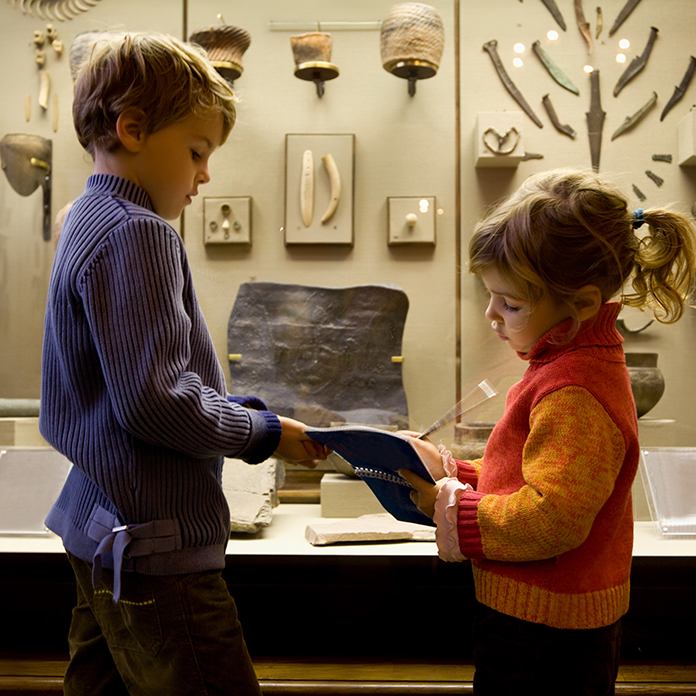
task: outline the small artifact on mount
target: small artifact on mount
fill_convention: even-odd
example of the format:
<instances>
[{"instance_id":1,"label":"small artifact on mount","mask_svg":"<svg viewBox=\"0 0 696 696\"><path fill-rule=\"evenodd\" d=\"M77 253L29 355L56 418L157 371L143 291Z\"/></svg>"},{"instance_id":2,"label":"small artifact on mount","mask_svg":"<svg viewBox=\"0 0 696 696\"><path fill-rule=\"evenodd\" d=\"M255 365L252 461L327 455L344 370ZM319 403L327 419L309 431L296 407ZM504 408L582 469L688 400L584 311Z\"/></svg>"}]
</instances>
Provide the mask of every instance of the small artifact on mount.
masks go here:
<instances>
[{"instance_id":1,"label":"small artifact on mount","mask_svg":"<svg viewBox=\"0 0 696 696\"><path fill-rule=\"evenodd\" d=\"M614 23L609 31L610 38L617 30L639 3L642 0L628 0L625 5L619 13Z\"/></svg>"},{"instance_id":2,"label":"small artifact on mount","mask_svg":"<svg viewBox=\"0 0 696 696\"><path fill-rule=\"evenodd\" d=\"M506 155L512 153L515 149L520 139L520 135L518 129L513 127L502 133L495 128L489 127L483 134L483 141L485 146L495 155ZM489 143L491 134L496 138L495 147Z\"/></svg>"},{"instance_id":3,"label":"small artifact on mount","mask_svg":"<svg viewBox=\"0 0 696 696\"><path fill-rule=\"evenodd\" d=\"M599 70L595 69L590 73L591 87L591 98L590 111L586 113L592 165L594 171L598 171L601 151L602 133L606 112L602 111L599 84Z\"/></svg>"},{"instance_id":4,"label":"small artifact on mount","mask_svg":"<svg viewBox=\"0 0 696 696\"><path fill-rule=\"evenodd\" d=\"M29 196L41 185L43 192L43 239L48 242L51 237L51 180L52 158L52 141L36 135L15 133L5 135L0 142L0 154L1 166L12 188L22 196Z\"/></svg>"},{"instance_id":5,"label":"small artifact on mount","mask_svg":"<svg viewBox=\"0 0 696 696\"><path fill-rule=\"evenodd\" d=\"M579 95L579 89L572 83L541 46L538 40L531 45L534 52L538 57L551 76L558 84L572 92Z\"/></svg>"},{"instance_id":6,"label":"small artifact on mount","mask_svg":"<svg viewBox=\"0 0 696 696\"><path fill-rule=\"evenodd\" d=\"M641 55L634 57L632 61L618 80L613 92L615 98L626 84L638 74L646 65L659 31L656 27L653 26L647 43Z\"/></svg>"},{"instance_id":7,"label":"small artifact on mount","mask_svg":"<svg viewBox=\"0 0 696 696\"><path fill-rule=\"evenodd\" d=\"M431 78L437 73L444 49L444 27L441 15L434 7L425 4L408 2L394 5L382 22L380 34L380 51L383 68L394 75L408 80L408 91L411 96L415 96L417 80Z\"/></svg>"},{"instance_id":8,"label":"small artifact on mount","mask_svg":"<svg viewBox=\"0 0 696 696\"><path fill-rule=\"evenodd\" d=\"M552 15L563 31L566 31L566 24L564 19L555 1L556 0L542 0L543 4L545 5Z\"/></svg>"},{"instance_id":9,"label":"small artifact on mount","mask_svg":"<svg viewBox=\"0 0 696 696\"><path fill-rule=\"evenodd\" d=\"M531 108L519 90L508 75L497 52L497 40L494 39L485 43L483 48L490 56L496 70L503 84L511 95L539 128L543 128L543 124Z\"/></svg>"},{"instance_id":10,"label":"small artifact on mount","mask_svg":"<svg viewBox=\"0 0 696 696\"><path fill-rule=\"evenodd\" d=\"M595 37L598 40L603 27L603 18L601 6L597 6L596 10L597 18L597 23Z\"/></svg>"},{"instance_id":11,"label":"small artifact on mount","mask_svg":"<svg viewBox=\"0 0 696 696\"><path fill-rule=\"evenodd\" d=\"M290 37L293 55L296 66L294 73L301 80L314 81L318 97L323 97L325 81L335 79L340 74L337 66L331 63L332 47L333 43L331 34L323 32L311 32L301 35Z\"/></svg>"},{"instance_id":12,"label":"small artifact on mount","mask_svg":"<svg viewBox=\"0 0 696 696\"><path fill-rule=\"evenodd\" d=\"M672 155L670 154L653 154L652 156L652 160L655 161L659 161L668 163L672 163L673 159Z\"/></svg>"},{"instance_id":13,"label":"small artifact on mount","mask_svg":"<svg viewBox=\"0 0 696 696\"><path fill-rule=\"evenodd\" d=\"M644 193L634 184L633 183L632 187L635 194L639 199L639 200L644 201L646 200L646 197Z\"/></svg>"},{"instance_id":14,"label":"small artifact on mount","mask_svg":"<svg viewBox=\"0 0 696 696\"><path fill-rule=\"evenodd\" d=\"M580 31L588 44L588 54L591 54L593 50L593 43L590 31L590 26L585 17L582 5L582 0L574 0L574 6L577 24Z\"/></svg>"},{"instance_id":15,"label":"small artifact on mount","mask_svg":"<svg viewBox=\"0 0 696 696\"><path fill-rule=\"evenodd\" d=\"M670 110L681 100L689 86L694 74L696 70L696 58L691 55L689 65L679 85L675 88L672 96L665 107L660 117L660 121L662 121Z\"/></svg>"},{"instance_id":16,"label":"small artifact on mount","mask_svg":"<svg viewBox=\"0 0 696 696\"><path fill-rule=\"evenodd\" d=\"M650 170L646 170L645 173L659 188L664 183L664 179L655 174Z\"/></svg>"},{"instance_id":17,"label":"small artifact on mount","mask_svg":"<svg viewBox=\"0 0 696 696\"><path fill-rule=\"evenodd\" d=\"M539 160L544 158L544 155L540 153L526 152L525 153L522 158L522 161L535 160Z\"/></svg>"},{"instance_id":18,"label":"small artifact on mount","mask_svg":"<svg viewBox=\"0 0 696 696\"><path fill-rule=\"evenodd\" d=\"M205 50L211 63L220 74L231 84L243 73L242 57L252 41L249 32L241 28L222 23L218 25L199 30L190 35L189 42L198 44Z\"/></svg>"},{"instance_id":19,"label":"small artifact on mount","mask_svg":"<svg viewBox=\"0 0 696 696\"><path fill-rule=\"evenodd\" d=\"M568 124L563 125L560 122L555 111L548 94L547 94L542 98L542 102L553 125L556 129L574 139L578 133Z\"/></svg>"},{"instance_id":20,"label":"small artifact on mount","mask_svg":"<svg viewBox=\"0 0 696 696\"><path fill-rule=\"evenodd\" d=\"M632 115L626 118L624 122L614 133L611 139L612 141L638 124L648 113L657 102L657 93L653 92L649 100L637 111Z\"/></svg>"}]
</instances>

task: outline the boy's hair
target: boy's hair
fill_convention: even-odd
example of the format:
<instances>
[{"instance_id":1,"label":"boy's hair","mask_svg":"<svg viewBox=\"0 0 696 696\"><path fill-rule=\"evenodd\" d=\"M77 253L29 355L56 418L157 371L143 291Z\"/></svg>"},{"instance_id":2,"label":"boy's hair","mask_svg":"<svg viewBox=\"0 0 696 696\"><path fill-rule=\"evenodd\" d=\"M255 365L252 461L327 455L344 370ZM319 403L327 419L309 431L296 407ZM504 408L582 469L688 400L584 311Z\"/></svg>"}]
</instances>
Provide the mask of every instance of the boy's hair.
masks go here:
<instances>
[{"instance_id":1,"label":"boy's hair","mask_svg":"<svg viewBox=\"0 0 696 696\"><path fill-rule=\"evenodd\" d=\"M469 271L478 275L493 267L533 308L545 294L568 307L577 324L577 312L572 301L576 291L589 284L599 287L604 302L618 296L624 305L652 309L660 322L671 323L680 318L691 290L696 262L693 224L683 215L660 209L644 210L637 219L628 209L627 201L619 189L590 172L562 169L537 174L527 179L518 191L491 212L477 227L469 247ZM647 232L636 228L639 222L648 224ZM631 289L624 287L630 278Z\"/></svg>"},{"instance_id":2,"label":"boy's hair","mask_svg":"<svg viewBox=\"0 0 696 696\"><path fill-rule=\"evenodd\" d=\"M156 132L192 115L205 117L219 113L223 121L223 144L234 124L236 116L235 97L230 86L215 70L200 47L182 42L168 35L128 33L117 35L111 40L100 39L92 48L92 54L79 69L74 87L73 120L79 142L93 157L96 150L114 152L120 144L116 129L117 118L127 109L132 108L142 112L144 126L148 134Z\"/></svg>"}]
</instances>

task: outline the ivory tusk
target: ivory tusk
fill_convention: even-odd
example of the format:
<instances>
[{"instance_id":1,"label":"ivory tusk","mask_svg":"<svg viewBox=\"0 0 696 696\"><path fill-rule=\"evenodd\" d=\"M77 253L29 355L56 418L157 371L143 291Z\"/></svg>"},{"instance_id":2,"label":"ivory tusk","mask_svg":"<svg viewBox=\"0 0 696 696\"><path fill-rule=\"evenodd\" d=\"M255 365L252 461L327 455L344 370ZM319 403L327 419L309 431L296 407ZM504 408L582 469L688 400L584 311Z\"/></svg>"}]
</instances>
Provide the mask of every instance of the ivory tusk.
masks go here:
<instances>
[{"instance_id":1,"label":"ivory tusk","mask_svg":"<svg viewBox=\"0 0 696 696\"><path fill-rule=\"evenodd\" d=\"M328 174L331 186L331 196L329 204L324 214L321 219L321 223L326 223L334 214L337 208L340 199L341 189L341 181L340 174L334 159L330 153L322 156L322 162Z\"/></svg>"},{"instance_id":2,"label":"ivory tusk","mask_svg":"<svg viewBox=\"0 0 696 696\"><path fill-rule=\"evenodd\" d=\"M50 89L50 76L47 70L40 70L40 86L38 102L42 109L47 110L48 108L48 100Z\"/></svg>"},{"instance_id":3,"label":"ivory tusk","mask_svg":"<svg viewBox=\"0 0 696 696\"><path fill-rule=\"evenodd\" d=\"M302 219L306 227L309 227L312 222L314 209L314 167L313 154L311 150L306 150L303 155L302 162L300 193L300 198Z\"/></svg>"}]
</instances>

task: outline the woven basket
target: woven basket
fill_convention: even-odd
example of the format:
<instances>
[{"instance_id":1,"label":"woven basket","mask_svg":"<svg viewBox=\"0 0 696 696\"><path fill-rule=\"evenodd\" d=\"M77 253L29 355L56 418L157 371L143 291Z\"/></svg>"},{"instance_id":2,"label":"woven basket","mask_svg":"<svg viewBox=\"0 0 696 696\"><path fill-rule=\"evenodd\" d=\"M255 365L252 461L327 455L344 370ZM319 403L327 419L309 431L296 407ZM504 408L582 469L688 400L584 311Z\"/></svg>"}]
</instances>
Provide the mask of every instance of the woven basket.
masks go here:
<instances>
[{"instance_id":1,"label":"woven basket","mask_svg":"<svg viewBox=\"0 0 696 696\"><path fill-rule=\"evenodd\" d=\"M384 69L395 74L403 64L421 64L429 66L433 74L437 73L444 48L444 29L442 19L439 13L434 7L419 3L402 3L393 6L382 23L380 38L380 49L382 62Z\"/></svg>"},{"instance_id":2,"label":"woven basket","mask_svg":"<svg viewBox=\"0 0 696 696\"><path fill-rule=\"evenodd\" d=\"M189 41L197 44L204 48L212 65L219 69L225 69L232 70L240 75L243 71L242 56L249 46L251 41L250 33L241 28L229 25L217 25L195 32L189 37Z\"/></svg>"},{"instance_id":3,"label":"woven basket","mask_svg":"<svg viewBox=\"0 0 696 696\"><path fill-rule=\"evenodd\" d=\"M69 52L69 62L72 80L75 81L79 70L82 65L92 54L94 48L100 41L109 42L116 40L121 39L125 36L125 32L117 32L93 30L89 30L78 34L71 44Z\"/></svg>"},{"instance_id":4,"label":"woven basket","mask_svg":"<svg viewBox=\"0 0 696 696\"><path fill-rule=\"evenodd\" d=\"M325 62L330 63L333 43L331 34L322 32L312 32L290 37L293 55L296 65L311 62Z\"/></svg>"}]
</instances>

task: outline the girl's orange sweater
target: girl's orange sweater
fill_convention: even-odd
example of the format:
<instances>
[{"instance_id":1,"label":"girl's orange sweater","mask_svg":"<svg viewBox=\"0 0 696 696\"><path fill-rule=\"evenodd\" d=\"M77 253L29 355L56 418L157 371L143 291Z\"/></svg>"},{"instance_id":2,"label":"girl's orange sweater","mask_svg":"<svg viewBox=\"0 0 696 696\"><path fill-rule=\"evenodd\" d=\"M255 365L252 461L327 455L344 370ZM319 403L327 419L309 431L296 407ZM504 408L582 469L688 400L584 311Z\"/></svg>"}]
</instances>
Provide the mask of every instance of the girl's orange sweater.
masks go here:
<instances>
[{"instance_id":1,"label":"girl's orange sweater","mask_svg":"<svg viewBox=\"0 0 696 696\"><path fill-rule=\"evenodd\" d=\"M463 493L458 510L458 531L461 553L472 560L477 600L501 612L525 620L560 628L583 629L607 625L619 619L628 609L633 532L631 488L639 460L638 430L635 406L620 337L615 325L620 305L606 303L594 321L585 322L571 343L557 343L570 326L566 322L547 334L522 358L530 362L522 379L509 390L504 414L491 435L482 460L458 463L460 481L475 484L475 490Z\"/></svg>"}]
</instances>

